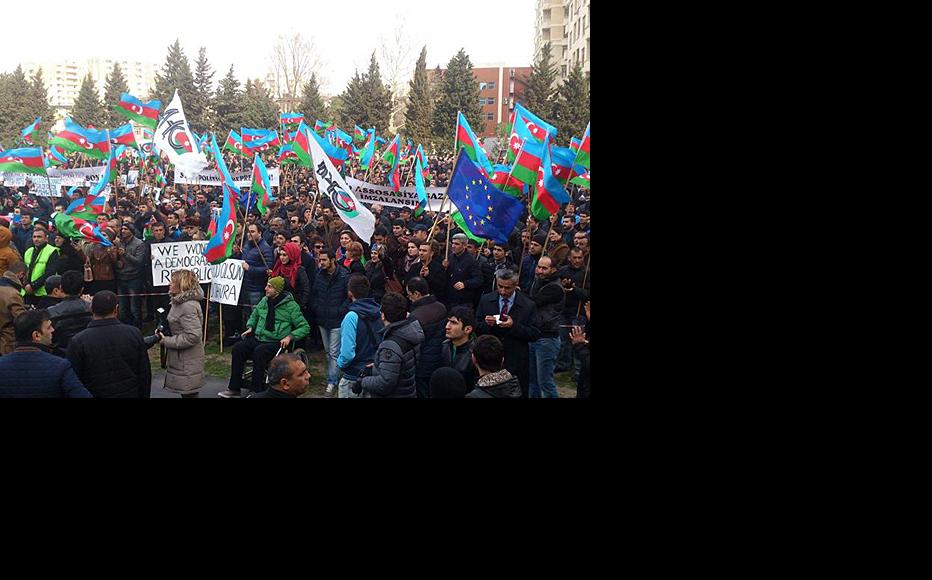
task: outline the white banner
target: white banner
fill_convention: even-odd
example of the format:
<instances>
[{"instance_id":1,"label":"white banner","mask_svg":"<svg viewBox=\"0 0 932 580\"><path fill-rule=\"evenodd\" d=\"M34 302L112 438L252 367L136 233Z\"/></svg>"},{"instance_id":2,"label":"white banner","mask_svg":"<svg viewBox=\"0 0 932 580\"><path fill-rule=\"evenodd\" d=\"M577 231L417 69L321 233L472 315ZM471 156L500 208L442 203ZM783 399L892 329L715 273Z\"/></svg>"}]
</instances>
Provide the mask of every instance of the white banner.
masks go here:
<instances>
[{"instance_id":1,"label":"white banner","mask_svg":"<svg viewBox=\"0 0 932 580\"><path fill-rule=\"evenodd\" d=\"M170 282L170 276L175 270L186 269L193 270L197 275L200 283L210 283L210 267L202 253L209 241L199 241L152 244L152 273L154 286L168 286Z\"/></svg>"},{"instance_id":2,"label":"white banner","mask_svg":"<svg viewBox=\"0 0 932 580\"><path fill-rule=\"evenodd\" d=\"M137 185L139 178L139 170L129 170L127 175L124 179L126 187L133 187Z\"/></svg>"},{"instance_id":3,"label":"white banner","mask_svg":"<svg viewBox=\"0 0 932 580\"><path fill-rule=\"evenodd\" d=\"M227 259L223 263L211 266L211 276L210 301L213 302L235 306L238 302L244 275L243 260L231 259Z\"/></svg>"},{"instance_id":4,"label":"white banner","mask_svg":"<svg viewBox=\"0 0 932 580\"><path fill-rule=\"evenodd\" d=\"M221 183L220 174L215 170L207 170L189 177L182 171L176 169L174 182L182 184L196 184L220 187ZM231 176L238 187L250 187L252 184L252 169L246 171L230 172ZM268 170L271 186L279 186L279 168L270 168Z\"/></svg>"},{"instance_id":5,"label":"white banner","mask_svg":"<svg viewBox=\"0 0 932 580\"><path fill-rule=\"evenodd\" d=\"M172 99L164 111L159 114L159 122L154 133L154 143L162 152L166 153L173 164L179 169L192 173L198 173L207 167L208 163L204 154L197 150L197 145L185 116L180 98L176 89Z\"/></svg>"},{"instance_id":6,"label":"white banner","mask_svg":"<svg viewBox=\"0 0 932 580\"><path fill-rule=\"evenodd\" d=\"M103 165L96 167L69 169L65 170L51 169L47 170L48 174L50 178L61 177L61 185L68 187L75 186L93 186L97 184L106 168L107 167Z\"/></svg>"},{"instance_id":7,"label":"white banner","mask_svg":"<svg viewBox=\"0 0 932 580\"><path fill-rule=\"evenodd\" d=\"M26 185L26 173L18 173L0 172L0 183L3 183L7 187L18 187Z\"/></svg>"},{"instance_id":8,"label":"white banner","mask_svg":"<svg viewBox=\"0 0 932 580\"><path fill-rule=\"evenodd\" d=\"M414 187L403 187L396 193L391 191L391 187L371 184L352 178L347 178L347 182L361 202L370 203L378 203L383 206L400 207L406 206L412 209L416 208L418 204L418 197ZM425 188L428 198L428 211L438 211L446 192L446 187L429 187Z\"/></svg>"},{"instance_id":9,"label":"white banner","mask_svg":"<svg viewBox=\"0 0 932 580\"><path fill-rule=\"evenodd\" d=\"M61 197L61 184L62 178L57 177L46 180L40 177L33 177L33 186L30 191L31 194L44 197Z\"/></svg>"},{"instance_id":10,"label":"white banner","mask_svg":"<svg viewBox=\"0 0 932 580\"><path fill-rule=\"evenodd\" d=\"M328 195L332 205L346 224L364 241L370 240L374 231L375 217L356 197L353 191L338 172L315 138L309 138L310 153L314 164L313 168L319 191L321 196Z\"/></svg>"}]
</instances>

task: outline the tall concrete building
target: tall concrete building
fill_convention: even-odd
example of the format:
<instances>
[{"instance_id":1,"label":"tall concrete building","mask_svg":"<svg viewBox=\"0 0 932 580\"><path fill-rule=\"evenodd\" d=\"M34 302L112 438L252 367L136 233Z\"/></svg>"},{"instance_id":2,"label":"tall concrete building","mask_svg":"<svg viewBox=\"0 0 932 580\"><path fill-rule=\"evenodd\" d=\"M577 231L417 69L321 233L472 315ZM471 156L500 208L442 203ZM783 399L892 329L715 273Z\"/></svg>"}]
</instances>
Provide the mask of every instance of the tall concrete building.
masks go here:
<instances>
[{"instance_id":1,"label":"tall concrete building","mask_svg":"<svg viewBox=\"0 0 932 580\"><path fill-rule=\"evenodd\" d=\"M537 61L545 44L551 43L551 64L558 70L554 88L565 79L576 62L581 62L584 73L588 78L590 70L590 0L538 0L536 15L535 52L534 60Z\"/></svg>"},{"instance_id":2,"label":"tall concrete building","mask_svg":"<svg viewBox=\"0 0 932 580\"><path fill-rule=\"evenodd\" d=\"M526 89L526 80L531 71L531 67L509 67L502 65L493 66L478 66L473 68L473 74L479 86L480 92L479 100L482 105L482 110L484 123L484 127L471 127L479 137L490 137L495 135L496 124L508 122L516 102L522 100ZM428 69L428 78L432 81L436 74L436 69Z\"/></svg>"},{"instance_id":3,"label":"tall concrete building","mask_svg":"<svg viewBox=\"0 0 932 580\"><path fill-rule=\"evenodd\" d=\"M29 79L41 67L50 103L58 112L59 122L63 124L62 119L69 114L85 77L89 72L96 85L99 97L103 100L107 76L111 73L114 62L118 62L126 79L129 92L139 98L145 100L150 89L154 87L154 77L160 66L155 64L117 59L92 58L85 60L59 60L39 62L27 62L23 64L24 73Z\"/></svg>"}]
</instances>

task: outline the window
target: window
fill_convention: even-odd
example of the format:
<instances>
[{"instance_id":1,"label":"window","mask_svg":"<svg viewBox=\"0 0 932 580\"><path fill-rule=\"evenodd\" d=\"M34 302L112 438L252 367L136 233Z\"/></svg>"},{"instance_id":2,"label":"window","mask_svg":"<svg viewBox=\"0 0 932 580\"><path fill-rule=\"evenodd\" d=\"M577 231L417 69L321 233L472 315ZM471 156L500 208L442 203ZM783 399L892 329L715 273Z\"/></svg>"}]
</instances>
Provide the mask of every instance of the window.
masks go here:
<instances>
[{"instance_id":1,"label":"window","mask_svg":"<svg viewBox=\"0 0 932 580\"><path fill-rule=\"evenodd\" d=\"M492 82L487 83L487 88L491 90L496 88L496 84L493 80Z\"/></svg>"},{"instance_id":2,"label":"window","mask_svg":"<svg viewBox=\"0 0 932 580\"><path fill-rule=\"evenodd\" d=\"M491 121L494 120L494 113L489 112L486 116L487 120Z\"/></svg>"},{"instance_id":3,"label":"window","mask_svg":"<svg viewBox=\"0 0 932 580\"><path fill-rule=\"evenodd\" d=\"M490 98L487 99L486 104L490 105L494 105L495 103L495 99L490 97Z\"/></svg>"}]
</instances>

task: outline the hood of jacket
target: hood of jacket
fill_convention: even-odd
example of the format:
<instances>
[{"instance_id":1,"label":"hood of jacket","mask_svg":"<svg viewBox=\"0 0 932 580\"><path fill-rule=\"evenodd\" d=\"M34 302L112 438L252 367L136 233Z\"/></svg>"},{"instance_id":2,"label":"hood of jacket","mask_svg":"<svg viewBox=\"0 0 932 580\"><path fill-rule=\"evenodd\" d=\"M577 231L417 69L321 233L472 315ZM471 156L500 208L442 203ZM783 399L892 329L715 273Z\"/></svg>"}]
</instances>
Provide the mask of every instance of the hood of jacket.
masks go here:
<instances>
[{"instance_id":1,"label":"hood of jacket","mask_svg":"<svg viewBox=\"0 0 932 580\"><path fill-rule=\"evenodd\" d=\"M171 297L171 301L176 304L180 305L185 302L193 300L198 301L202 300L204 297L203 291L199 284L188 290Z\"/></svg>"},{"instance_id":2,"label":"hood of jacket","mask_svg":"<svg viewBox=\"0 0 932 580\"><path fill-rule=\"evenodd\" d=\"M12 233L10 229L5 226L0 226L0 248L8 247L12 239Z\"/></svg>"},{"instance_id":3,"label":"hood of jacket","mask_svg":"<svg viewBox=\"0 0 932 580\"><path fill-rule=\"evenodd\" d=\"M383 333L383 340L392 337L398 337L414 345L421 344L424 340L425 336L422 328L417 319L409 316L408 318L391 324L384 328Z\"/></svg>"},{"instance_id":4,"label":"hood of jacket","mask_svg":"<svg viewBox=\"0 0 932 580\"><path fill-rule=\"evenodd\" d=\"M378 302L377 304L373 298L364 298L366 299L355 300L349 307L349 311L354 312L361 318L371 320L380 320L381 311Z\"/></svg>"}]
</instances>

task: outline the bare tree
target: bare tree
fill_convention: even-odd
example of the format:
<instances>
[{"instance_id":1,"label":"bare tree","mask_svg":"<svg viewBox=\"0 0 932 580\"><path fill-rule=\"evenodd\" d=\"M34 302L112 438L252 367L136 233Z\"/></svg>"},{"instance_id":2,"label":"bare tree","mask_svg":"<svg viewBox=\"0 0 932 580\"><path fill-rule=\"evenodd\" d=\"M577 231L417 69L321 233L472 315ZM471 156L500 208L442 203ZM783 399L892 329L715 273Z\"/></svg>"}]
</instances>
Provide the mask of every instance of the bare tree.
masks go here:
<instances>
[{"instance_id":1,"label":"bare tree","mask_svg":"<svg viewBox=\"0 0 932 580\"><path fill-rule=\"evenodd\" d=\"M384 73L385 81L392 93L392 111L390 119L390 129L394 131L405 124L404 112L406 108L408 88L408 82L413 74L416 58L413 46L408 42L403 23L397 22L393 32L388 38L380 34L380 41L379 56L381 69Z\"/></svg>"},{"instance_id":2,"label":"bare tree","mask_svg":"<svg viewBox=\"0 0 932 580\"><path fill-rule=\"evenodd\" d=\"M286 111L291 111L300 103L302 86L310 79L311 75L317 73L319 79L322 62L318 57L312 40L306 40L300 32L294 32L287 36L279 35L270 56L272 83L270 88L276 100Z\"/></svg>"}]
</instances>

